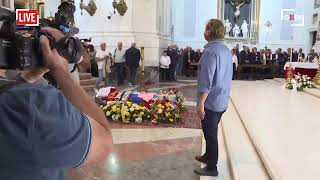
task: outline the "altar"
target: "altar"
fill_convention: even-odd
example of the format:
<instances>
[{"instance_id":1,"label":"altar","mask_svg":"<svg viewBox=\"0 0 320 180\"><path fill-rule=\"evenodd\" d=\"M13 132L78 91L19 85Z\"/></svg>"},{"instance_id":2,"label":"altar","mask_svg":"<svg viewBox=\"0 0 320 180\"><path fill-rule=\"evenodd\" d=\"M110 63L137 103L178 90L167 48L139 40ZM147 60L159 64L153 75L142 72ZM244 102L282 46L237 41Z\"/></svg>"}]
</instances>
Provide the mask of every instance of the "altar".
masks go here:
<instances>
[{"instance_id":1,"label":"altar","mask_svg":"<svg viewBox=\"0 0 320 180\"><path fill-rule=\"evenodd\" d=\"M316 77L317 71L319 67L318 63L308 63L292 62L287 62L284 67L285 72L286 70L285 78L287 79L288 70L290 66L290 63L292 64L292 69L293 67L294 74L298 74L299 73L303 75L307 75L312 78Z\"/></svg>"}]
</instances>

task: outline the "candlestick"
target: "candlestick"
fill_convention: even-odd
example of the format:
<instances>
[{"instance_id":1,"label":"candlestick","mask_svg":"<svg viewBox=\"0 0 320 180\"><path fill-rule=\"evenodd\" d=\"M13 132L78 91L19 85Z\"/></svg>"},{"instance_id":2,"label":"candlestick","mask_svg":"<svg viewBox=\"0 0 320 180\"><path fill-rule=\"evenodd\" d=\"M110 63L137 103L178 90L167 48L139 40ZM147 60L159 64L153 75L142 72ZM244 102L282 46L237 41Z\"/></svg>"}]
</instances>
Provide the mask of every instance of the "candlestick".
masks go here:
<instances>
[{"instance_id":1,"label":"candlestick","mask_svg":"<svg viewBox=\"0 0 320 180\"><path fill-rule=\"evenodd\" d=\"M292 62L293 54L293 48L291 48L291 49L290 62Z\"/></svg>"}]
</instances>

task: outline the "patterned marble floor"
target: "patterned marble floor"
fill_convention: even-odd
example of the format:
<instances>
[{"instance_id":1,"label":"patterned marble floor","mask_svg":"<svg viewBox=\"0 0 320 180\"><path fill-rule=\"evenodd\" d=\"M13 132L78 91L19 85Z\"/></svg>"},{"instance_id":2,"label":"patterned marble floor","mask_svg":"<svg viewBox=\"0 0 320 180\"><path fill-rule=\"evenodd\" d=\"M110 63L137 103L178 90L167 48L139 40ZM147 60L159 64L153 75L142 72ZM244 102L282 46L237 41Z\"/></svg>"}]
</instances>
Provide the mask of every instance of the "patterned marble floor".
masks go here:
<instances>
[{"instance_id":1,"label":"patterned marble floor","mask_svg":"<svg viewBox=\"0 0 320 180\"><path fill-rule=\"evenodd\" d=\"M105 162L89 168L81 168L70 173L70 180L152 180L165 180L169 179L184 180L194 180L200 178L193 174L193 169L198 167L200 164L194 161L194 156L201 153L201 130L191 129L165 128L160 129L112 129L114 139L115 147L114 151L110 157Z\"/></svg>"}]
</instances>

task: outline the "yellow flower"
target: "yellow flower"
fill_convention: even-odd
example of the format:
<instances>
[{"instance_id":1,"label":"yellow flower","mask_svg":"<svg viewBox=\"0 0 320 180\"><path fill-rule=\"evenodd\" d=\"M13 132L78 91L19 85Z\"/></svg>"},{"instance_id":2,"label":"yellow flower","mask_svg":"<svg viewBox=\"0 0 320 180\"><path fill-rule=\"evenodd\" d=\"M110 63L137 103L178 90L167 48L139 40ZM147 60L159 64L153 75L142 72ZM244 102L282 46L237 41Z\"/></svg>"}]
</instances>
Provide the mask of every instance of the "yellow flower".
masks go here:
<instances>
[{"instance_id":1,"label":"yellow flower","mask_svg":"<svg viewBox=\"0 0 320 180\"><path fill-rule=\"evenodd\" d=\"M164 109L166 107L162 105L161 108Z\"/></svg>"},{"instance_id":2,"label":"yellow flower","mask_svg":"<svg viewBox=\"0 0 320 180\"><path fill-rule=\"evenodd\" d=\"M172 124L174 121L171 117L169 120Z\"/></svg>"},{"instance_id":3,"label":"yellow flower","mask_svg":"<svg viewBox=\"0 0 320 180\"><path fill-rule=\"evenodd\" d=\"M117 108L116 112L119 113L121 112L121 109L119 108Z\"/></svg>"},{"instance_id":4,"label":"yellow flower","mask_svg":"<svg viewBox=\"0 0 320 180\"><path fill-rule=\"evenodd\" d=\"M126 103L128 106L129 107L133 106L132 105L132 102L127 101Z\"/></svg>"},{"instance_id":5,"label":"yellow flower","mask_svg":"<svg viewBox=\"0 0 320 180\"><path fill-rule=\"evenodd\" d=\"M170 107L171 103L169 102L168 101L165 105L168 107Z\"/></svg>"},{"instance_id":6,"label":"yellow flower","mask_svg":"<svg viewBox=\"0 0 320 180\"><path fill-rule=\"evenodd\" d=\"M158 104L158 108L161 109L162 108L162 104Z\"/></svg>"},{"instance_id":7,"label":"yellow flower","mask_svg":"<svg viewBox=\"0 0 320 180\"><path fill-rule=\"evenodd\" d=\"M130 113L128 112L125 113L126 116L130 116Z\"/></svg>"},{"instance_id":8,"label":"yellow flower","mask_svg":"<svg viewBox=\"0 0 320 180\"><path fill-rule=\"evenodd\" d=\"M112 112L117 112L117 107L115 106L112 107Z\"/></svg>"},{"instance_id":9,"label":"yellow flower","mask_svg":"<svg viewBox=\"0 0 320 180\"><path fill-rule=\"evenodd\" d=\"M140 116L143 116L145 113L144 112L140 112Z\"/></svg>"},{"instance_id":10,"label":"yellow flower","mask_svg":"<svg viewBox=\"0 0 320 180\"><path fill-rule=\"evenodd\" d=\"M140 110L141 108L138 104L135 108L135 110Z\"/></svg>"}]
</instances>

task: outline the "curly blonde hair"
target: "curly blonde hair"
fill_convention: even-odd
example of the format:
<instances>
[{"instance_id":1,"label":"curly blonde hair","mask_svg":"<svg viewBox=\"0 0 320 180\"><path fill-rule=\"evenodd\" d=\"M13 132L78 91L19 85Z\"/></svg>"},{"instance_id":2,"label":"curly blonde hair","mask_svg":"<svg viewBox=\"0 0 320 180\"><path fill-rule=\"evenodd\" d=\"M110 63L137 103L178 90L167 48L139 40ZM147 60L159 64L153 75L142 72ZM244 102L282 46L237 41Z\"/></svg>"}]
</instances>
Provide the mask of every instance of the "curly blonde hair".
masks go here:
<instances>
[{"instance_id":1,"label":"curly blonde hair","mask_svg":"<svg viewBox=\"0 0 320 180\"><path fill-rule=\"evenodd\" d=\"M219 39L223 39L225 35L225 31L224 26L221 20L215 19L210 19L206 26L206 30L209 30L211 32L209 36L210 39L213 40Z\"/></svg>"}]
</instances>

